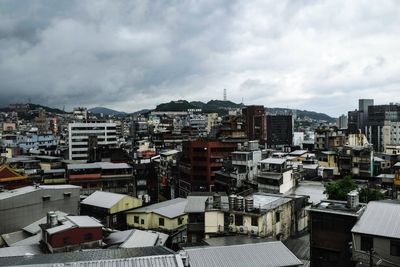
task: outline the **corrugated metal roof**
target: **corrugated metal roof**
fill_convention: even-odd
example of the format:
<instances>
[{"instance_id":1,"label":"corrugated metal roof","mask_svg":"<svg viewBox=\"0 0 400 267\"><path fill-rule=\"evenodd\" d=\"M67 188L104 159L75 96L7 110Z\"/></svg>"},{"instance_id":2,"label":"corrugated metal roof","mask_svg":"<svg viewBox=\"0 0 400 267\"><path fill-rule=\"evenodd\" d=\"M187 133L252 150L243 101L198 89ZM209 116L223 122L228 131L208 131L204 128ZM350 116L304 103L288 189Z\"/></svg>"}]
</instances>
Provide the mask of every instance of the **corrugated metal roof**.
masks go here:
<instances>
[{"instance_id":1,"label":"corrugated metal roof","mask_svg":"<svg viewBox=\"0 0 400 267\"><path fill-rule=\"evenodd\" d=\"M41 233L39 233L37 234L32 236L14 243L13 242L12 247L17 246L24 246L35 245L39 245L40 240L41 242L42 237Z\"/></svg>"},{"instance_id":2,"label":"corrugated metal roof","mask_svg":"<svg viewBox=\"0 0 400 267\"><path fill-rule=\"evenodd\" d=\"M23 256L28 255L35 255L42 254L39 245L31 245L29 246L20 246L12 247L0 248L0 258L7 257Z\"/></svg>"},{"instance_id":3,"label":"corrugated metal roof","mask_svg":"<svg viewBox=\"0 0 400 267\"><path fill-rule=\"evenodd\" d=\"M109 209L123 199L126 195L114 193L102 191L96 191L82 201L81 204L83 204L104 208Z\"/></svg>"},{"instance_id":4,"label":"corrugated metal roof","mask_svg":"<svg viewBox=\"0 0 400 267\"><path fill-rule=\"evenodd\" d=\"M233 267L282 266L301 266L302 262L280 241L268 242L262 243L215 247L207 247L190 249L186 249L191 267L217 267L228 266Z\"/></svg>"},{"instance_id":5,"label":"corrugated metal roof","mask_svg":"<svg viewBox=\"0 0 400 267\"><path fill-rule=\"evenodd\" d=\"M400 239L400 202L395 201L391 202L383 201L372 201L374 202L369 202L366 209L361 217L352 229L352 232L365 234L386 237L395 238Z\"/></svg>"},{"instance_id":6,"label":"corrugated metal roof","mask_svg":"<svg viewBox=\"0 0 400 267\"><path fill-rule=\"evenodd\" d=\"M56 264L63 264L60 266L71 266L71 263L77 266L83 262L96 262L100 266L100 263L109 260L117 260L114 262L120 262L124 259L153 256L170 255L174 255L174 252L162 246L156 247L148 247L124 249L104 249L81 251L62 253L37 255L29 257L20 256L16 257L6 257L0 258L0 266L15 266L26 265L49 266ZM117 266L115 263L110 266ZM81 266L87 266L86 264ZM106 266L108 265L101 265Z\"/></svg>"},{"instance_id":7,"label":"corrugated metal roof","mask_svg":"<svg viewBox=\"0 0 400 267\"><path fill-rule=\"evenodd\" d=\"M169 218L174 218L185 214L185 208L187 203L187 199L181 198L178 198L170 200L143 207L129 211L126 212L129 213L155 213L163 216Z\"/></svg>"},{"instance_id":8,"label":"corrugated metal roof","mask_svg":"<svg viewBox=\"0 0 400 267\"><path fill-rule=\"evenodd\" d=\"M128 248L141 247L154 246L157 244L158 236L157 234L152 233L140 230L134 230L136 231L132 232L130 236L126 239L124 243L120 245L120 248Z\"/></svg>"},{"instance_id":9,"label":"corrugated metal roof","mask_svg":"<svg viewBox=\"0 0 400 267\"><path fill-rule=\"evenodd\" d=\"M132 229L130 230L119 231L111 233L106 237L105 237L103 241L109 246L117 244L120 244L126 241L135 229Z\"/></svg>"},{"instance_id":10,"label":"corrugated metal roof","mask_svg":"<svg viewBox=\"0 0 400 267\"><path fill-rule=\"evenodd\" d=\"M89 216L66 216L67 219L71 222L79 227L102 227L104 226L95 219Z\"/></svg>"},{"instance_id":11,"label":"corrugated metal roof","mask_svg":"<svg viewBox=\"0 0 400 267\"><path fill-rule=\"evenodd\" d=\"M119 267L124 266L128 267L132 266L139 267L184 267L181 257L178 255L167 255L165 256L157 256L143 257L122 259L100 260L78 262L73 264L74 267ZM71 266L70 264L60 263L56 265L60 267L65 266ZM39 265L42 266L55 266L52 264ZM37 264L32 266L38 266Z\"/></svg>"},{"instance_id":12,"label":"corrugated metal roof","mask_svg":"<svg viewBox=\"0 0 400 267\"><path fill-rule=\"evenodd\" d=\"M261 160L260 163L269 164L281 164L285 163L287 159L285 158L266 158L268 159Z\"/></svg>"}]
</instances>

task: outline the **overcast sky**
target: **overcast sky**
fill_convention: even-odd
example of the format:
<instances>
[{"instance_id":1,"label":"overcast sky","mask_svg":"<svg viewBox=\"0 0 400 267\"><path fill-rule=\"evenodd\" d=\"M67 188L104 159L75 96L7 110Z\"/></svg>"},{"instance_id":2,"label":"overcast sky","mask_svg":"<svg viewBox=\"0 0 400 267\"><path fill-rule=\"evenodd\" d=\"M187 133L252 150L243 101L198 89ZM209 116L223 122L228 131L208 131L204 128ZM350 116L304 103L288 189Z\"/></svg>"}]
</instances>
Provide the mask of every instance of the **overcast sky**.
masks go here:
<instances>
[{"instance_id":1,"label":"overcast sky","mask_svg":"<svg viewBox=\"0 0 400 267\"><path fill-rule=\"evenodd\" d=\"M152 0L104 1L33 1L0 0L0 106L16 102L30 102L69 109L75 106L102 106L129 112L145 108L153 108L159 103L177 99L198 100L223 99L223 88L227 88L228 100L249 104L262 104L268 107L286 107L320 111L335 116L357 107L358 98L374 98L376 103L400 102L400 1L331 0L323 1L304 0L218 1L156 1Z\"/></svg>"}]
</instances>

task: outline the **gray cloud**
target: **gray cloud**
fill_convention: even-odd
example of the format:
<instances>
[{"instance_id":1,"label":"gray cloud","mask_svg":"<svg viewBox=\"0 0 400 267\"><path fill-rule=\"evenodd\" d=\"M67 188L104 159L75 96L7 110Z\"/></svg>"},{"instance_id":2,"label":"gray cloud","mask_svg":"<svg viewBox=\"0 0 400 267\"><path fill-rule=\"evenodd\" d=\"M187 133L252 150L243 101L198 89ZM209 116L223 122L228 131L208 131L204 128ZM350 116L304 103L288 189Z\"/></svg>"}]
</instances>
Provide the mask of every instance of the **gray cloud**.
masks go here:
<instances>
[{"instance_id":1,"label":"gray cloud","mask_svg":"<svg viewBox=\"0 0 400 267\"><path fill-rule=\"evenodd\" d=\"M190 100L208 100L222 97L222 88L228 88L228 98L239 103L243 97L246 104L260 104L305 109L312 109L336 115L356 107L357 98L376 98L378 103L393 102L399 85L400 57L399 47L400 43L400 5L396 0L366 1L263 1L142 1L23 1L0 1L0 105L16 102L32 101L55 107L93 106L102 105L120 110L129 111L153 107L160 102L184 98Z\"/></svg>"}]
</instances>

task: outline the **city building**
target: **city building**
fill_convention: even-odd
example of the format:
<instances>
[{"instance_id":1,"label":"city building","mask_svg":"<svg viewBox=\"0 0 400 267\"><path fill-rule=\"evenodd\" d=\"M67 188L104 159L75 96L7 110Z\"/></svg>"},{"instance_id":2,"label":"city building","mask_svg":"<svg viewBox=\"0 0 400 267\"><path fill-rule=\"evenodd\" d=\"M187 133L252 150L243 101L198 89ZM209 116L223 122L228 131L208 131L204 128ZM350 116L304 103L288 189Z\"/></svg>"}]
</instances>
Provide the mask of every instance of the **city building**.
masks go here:
<instances>
[{"instance_id":1,"label":"city building","mask_svg":"<svg viewBox=\"0 0 400 267\"><path fill-rule=\"evenodd\" d=\"M339 173L342 175L351 175L358 178L368 178L372 177L376 174L377 170L374 169L374 152L371 146L344 146L338 150L338 163Z\"/></svg>"},{"instance_id":2,"label":"city building","mask_svg":"<svg viewBox=\"0 0 400 267\"><path fill-rule=\"evenodd\" d=\"M110 192L100 191L96 191L81 201L81 215L87 215L95 218L99 220L105 227L115 229L122 229L126 224L126 217L124 213L125 211L136 208L142 206L143 202L141 199L135 198L128 195L114 193Z\"/></svg>"},{"instance_id":3,"label":"city building","mask_svg":"<svg viewBox=\"0 0 400 267\"><path fill-rule=\"evenodd\" d=\"M314 144L314 149L317 150L330 150L346 145L346 135L344 131L336 129L338 127L320 126L322 127L318 127L315 131Z\"/></svg>"},{"instance_id":4,"label":"city building","mask_svg":"<svg viewBox=\"0 0 400 267\"><path fill-rule=\"evenodd\" d=\"M258 139L253 141L245 142L245 145L238 144L238 149L231 153L230 160L227 164L225 164L223 169L215 172L215 187L217 191L222 191L229 192L234 191L239 188L245 187L247 186L256 188L257 182L256 176L258 172L258 168L257 167L262 158L262 152L259 148Z\"/></svg>"},{"instance_id":5,"label":"city building","mask_svg":"<svg viewBox=\"0 0 400 267\"><path fill-rule=\"evenodd\" d=\"M303 196L271 194L263 193L254 193L245 197L241 196L231 195L228 198L228 202L222 202L221 196L216 196L206 204L205 213L205 239L216 236L231 235L249 235L259 237L271 238L275 240L285 240L291 236L306 231L308 224L308 216L305 210L308 201L308 197Z\"/></svg>"},{"instance_id":6,"label":"city building","mask_svg":"<svg viewBox=\"0 0 400 267\"><path fill-rule=\"evenodd\" d=\"M264 106L260 105L261 106L251 105L253 106L248 106L242 109L242 114L244 118L245 122L245 129L248 140L259 140L260 144L265 144L267 137L267 124L265 110Z\"/></svg>"},{"instance_id":7,"label":"city building","mask_svg":"<svg viewBox=\"0 0 400 267\"><path fill-rule=\"evenodd\" d=\"M351 246L352 239L351 230L365 210L365 204L358 203L358 196L355 192L348 195L348 202L344 201L324 200L308 208L310 220L310 253L311 267L340 266L346 267L355 266L355 263L351 261Z\"/></svg>"},{"instance_id":8,"label":"city building","mask_svg":"<svg viewBox=\"0 0 400 267\"><path fill-rule=\"evenodd\" d=\"M223 166L224 159L228 157L234 150L238 146L234 143L218 141L198 140L196 141L188 141L183 143L182 157L180 163L180 178L178 182L178 195L185 197L188 193L198 191L210 191L214 184L215 176L214 172L220 170Z\"/></svg>"},{"instance_id":9,"label":"city building","mask_svg":"<svg viewBox=\"0 0 400 267\"><path fill-rule=\"evenodd\" d=\"M115 146L117 145L116 128L116 123L69 123L68 126L68 134L69 156L69 160L78 160L86 162L86 161L90 160L90 156L96 158L95 154L96 152L97 146L104 145Z\"/></svg>"},{"instance_id":10,"label":"city building","mask_svg":"<svg viewBox=\"0 0 400 267\"><path fill-rule=\"evenodd\" d=\"M0 192L0 221L0 234L7 233L19 230L29 224L38 220L47 214L47 212L57 210L65 212L69 214L75 215L79 214L80 187L72 185L42 185L40 186L29 186L9 191Z\"/></svg>"},{"instance_id":11,"label":"city building","mask_svg":"<svg viewBox=\"0 0 400 267\"><path fill-rule=\"evenodd\" d=\"M134 179L132 166L125 163L95 162L97 163L89 163L69 164L65 167L67 171L66 175L68 182L75 185L82 186L82 194L90 194L99 190L118 193L127 193L131 191L129 185L133 184Z\"/></svg>"},{"instance_id":12,"label":"city building","mask_svg":"<svg viewBox=\"0 0 400 267\"><path fill-rule=\"evenodd\" d=\"M348 127L348 116L347 116L343 114L337 119L337 124L339 129L347 129Z\"/></svg>"},{"instance_id":13,"label":"city building","mask_svg":"<svg viewBox=\"0 0 400 267\"><path fill-rule=\"evenodd\" d=\"M296 180L294 171L292 166L289 161L285 158L272 158L272 157L260 161L258 164L258 171L257 176L258 190L262 192L273 193L280 193L284 194L287 193L294 188L296 184Z\"/></svg>"},{"instance_id":14,"label":"city building","mask_svg":"<svg viewBox=\"0 0 400 267\"><path fill-rule=\"evenodd\" d=\"M293 119L292 115L266 115L267 144L268 148L278 148L291 147L293 144Z\"/></svg>"},{"instance_id":15,"label":"city building","mask_svg":"<svg viewBox=\"0 0 400 267\"><path fill-rule=\"evenodd\" d=\"M351 230L353 243L352 244L352 260L366 266L393 266L400 266L400 232L396 226L400 223L400 205L398 201L373 201L368 203L364 213Z\"/></svg>"},{"instance_id":16,"label":"city building","mask_svg":"<svg viewBox=\"0 0 400 267\"><path fill-rule=\"evenodd\" d=\"M142 229L147 230L155 230L168 233L178 231L183 229L187 224L188 219L187 215L184 211L187 203L187 199L179 198L169 200L162 202L139 208L131 210L126 212L126 216L127 224L130 227Z\"/></svg>"},{"instance_id":17,"label":"city building","mask_svg":"<svg viewBox=\"0 0 400 267\"><path fill-rule=\"evenodd\" d=\"M103 225L96 220L88 216L66 216L59 220L56 214L50 211L47 215L47 222L40 225L42 232L42 243L50 253L66 252L70 251L86 249L100 248L102 245L103 233L102 229Z\"/></svg>"}]
</instances>

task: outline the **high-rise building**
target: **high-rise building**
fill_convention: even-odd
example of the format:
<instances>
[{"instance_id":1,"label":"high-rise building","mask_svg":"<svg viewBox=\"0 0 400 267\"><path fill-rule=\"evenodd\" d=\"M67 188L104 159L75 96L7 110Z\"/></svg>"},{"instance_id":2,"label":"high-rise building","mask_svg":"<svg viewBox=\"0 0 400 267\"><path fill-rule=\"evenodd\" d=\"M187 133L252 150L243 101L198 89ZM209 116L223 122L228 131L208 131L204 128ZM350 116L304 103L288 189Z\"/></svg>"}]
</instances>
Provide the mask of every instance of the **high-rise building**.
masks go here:
<instances>
[{"instance_id":1,"label":"high-rise building","mask_svg":"<svg viewBox=\"0 0 400 267\"><path fill-rule=\"evenodd\" d=\"M348 117L346 115L342 114L338 119L338 128L341 129L347 129L348 127Z\"/></svg>"},{"instance_id":2,"label":"high-rise building","mask_svg":"<svg viewBox=\"0 0 400 267\"><path fill-rule=\"evenodd\" d=\"M375 151L384 151L386 145L400 145L400 104L390 104L388 105L383 105L369 106L368 113L368 122L366 125L366 135L370 143L372 143Z\"/></svg>"},{"instance_id":3,"label":"high-rise building","mask_svg":"<svg viewBox=\"0 0 400 267\"><path fill-rule=\"evenodd\" d=\"M90 157L90 153L95 151L98 146L107 145L111 147L116 146L117 142L116 131L116 123L71 123L68 125L69 139L69 160L76 160L87 161Z\"/></svg>"},{"instance_id":4,"label":"high-rise building","mask_svg":"<svg viewBox=\"0 0 400 267\"><path fill-rule=\"evenodd\" d=\"M266 119L265 109L263 105L258 106L254 105L243 108L242 113L244 117L245 121L245 129L247 136L249 140L259 140L261 144L265 143L267 138Z\"/></svg>"},{"instance_id":5,"label":"high-rise building","mask_svg":"<svg viewBox=\"0 0 400 267\"><path fill-rule=\"evenodd\" d=\"M267 133L267 144L269 148L279 148L287 146L292 146L293 140L293 119L292 115L269 115L266 117Z\"/></svg>"}]
</instances>

